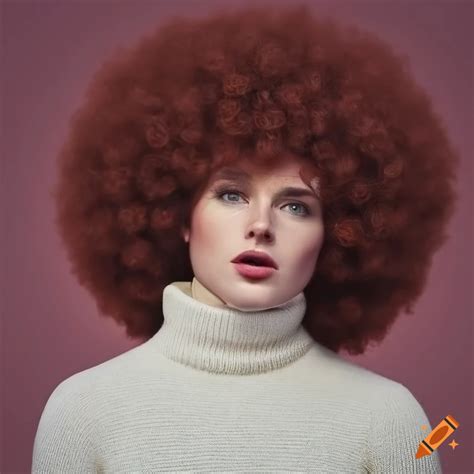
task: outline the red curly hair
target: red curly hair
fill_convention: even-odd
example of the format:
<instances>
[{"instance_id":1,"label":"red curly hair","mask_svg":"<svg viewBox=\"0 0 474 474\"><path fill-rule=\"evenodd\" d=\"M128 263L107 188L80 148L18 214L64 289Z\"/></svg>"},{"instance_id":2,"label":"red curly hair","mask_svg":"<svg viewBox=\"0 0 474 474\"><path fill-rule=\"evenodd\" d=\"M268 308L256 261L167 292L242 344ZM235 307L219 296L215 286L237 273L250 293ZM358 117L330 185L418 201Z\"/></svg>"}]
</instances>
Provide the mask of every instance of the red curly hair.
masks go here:
<instances>
[{"instance_id":1,"label":"red curly hair","mask_svg":"<svg viewBox=\"0 0 474 474\"><path fill-rule=\"evenodd\" d=\"M53 194L58 210L56 223L78 281L95 295L99 311L125 326L128 337L149 339L163 324L162 291L172 281L190 281L193 277L188 249L181 235L182 225L188 225L196 197L214 170L251 153L268 168L286 150L304 159L319 178L325 237L314 275L304 291L308 307L302 324L317 342L336 352L343 349L352 354L363 354L369 342L382 340L402 308L412 314L412 306L423 290L433 254L447 239L446 228L457 199L454 184L459 159L425 92L413 81L407 61L374 35L327 19L321 21L305 4L296 7L227 9L199 18L176 17L129 49L123 49L101 66L88 88L86 100L72 118L70 133L58 157L59 180Z\"/></svg>"}]
</instances>

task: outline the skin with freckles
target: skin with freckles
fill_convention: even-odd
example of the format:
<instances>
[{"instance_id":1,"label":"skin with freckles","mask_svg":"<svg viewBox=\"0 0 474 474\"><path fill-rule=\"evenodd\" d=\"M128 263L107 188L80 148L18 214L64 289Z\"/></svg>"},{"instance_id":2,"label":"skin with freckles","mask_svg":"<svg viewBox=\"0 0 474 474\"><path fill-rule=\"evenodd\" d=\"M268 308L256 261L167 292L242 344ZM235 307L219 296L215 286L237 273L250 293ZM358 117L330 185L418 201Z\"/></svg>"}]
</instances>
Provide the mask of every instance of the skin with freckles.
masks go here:
<instances>
[{"instance_id":1,"label":"skin with freckles","mask_svg":"<svg viewBox=\"0 0 474 474\"><path fill-rule=\"evenodd\" d=\"M299 174L304 162L291 154L275 162L270 171L258 167L248 158L214 172L196 203L191 216L190 228L183 228L183 237L189 245L190 258L194 274L193 287L193 297L207 303L217 306L225 305L244 311L263 310L281 305L294 297L304 289L312 277L324 237L324 230L321 206L314 189L307 186ZM268 253L278 265L278 269L265 279L253 280L239 274L231 261L239 254L247 250L258 250ZM278 195L286 186L306 190L308 195Z\"/></svg>"}]
</instances>

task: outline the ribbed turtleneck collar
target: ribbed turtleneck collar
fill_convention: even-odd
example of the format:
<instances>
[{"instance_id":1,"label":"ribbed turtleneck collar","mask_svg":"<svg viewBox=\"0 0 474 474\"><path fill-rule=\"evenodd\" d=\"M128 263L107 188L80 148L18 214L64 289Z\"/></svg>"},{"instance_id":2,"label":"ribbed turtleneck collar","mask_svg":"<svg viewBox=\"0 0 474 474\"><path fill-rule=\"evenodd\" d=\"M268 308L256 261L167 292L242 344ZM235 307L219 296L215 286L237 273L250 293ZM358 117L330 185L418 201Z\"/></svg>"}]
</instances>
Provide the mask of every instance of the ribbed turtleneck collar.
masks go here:
<instances>
[{"instance_id":1,"label":"ribbed turtleneck collar","mask_svg":"<svg viewBox=\"0 0 474 474\"><path fill-rule=\"evenodd\" d=\"M226 306L222 307L210 305L193 298L191 291L191 282L174 282L163 289L163 306L164 322L161 328L148 342L163 355L177 362L206 372L240 375L256 374L280 368L292 363L306 353L314 341L301 324L307 306L303 291L281 306L261 311L242 311Z\"/></svg>"}]
</instances>

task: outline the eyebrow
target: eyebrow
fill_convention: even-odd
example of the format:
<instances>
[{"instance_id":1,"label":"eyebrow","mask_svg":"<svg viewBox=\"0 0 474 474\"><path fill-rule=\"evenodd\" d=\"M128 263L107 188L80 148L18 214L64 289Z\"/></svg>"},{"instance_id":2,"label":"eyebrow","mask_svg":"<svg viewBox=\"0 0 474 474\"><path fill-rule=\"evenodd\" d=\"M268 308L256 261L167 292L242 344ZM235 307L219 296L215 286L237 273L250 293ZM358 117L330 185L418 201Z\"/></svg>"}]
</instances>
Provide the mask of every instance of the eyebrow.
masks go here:
<instances>
[{"instance_id":1,"label":"eyebrow","mask_svg":"<svg viewBox=\"0 0 474 474\"><path fill-rule=\"evenodd\" d=\"M214 177L214 181L227 179L236 181L243 184L249 178L252 176L246 172L242 170L234 169L229 169L225 168L218 171ZM276 193L276 198L287 197L297 197L306 196L318 199L315 193L311 190L307 188L294 187L290 186L282 189Z\"/></svg>"},{"instance_id":2,"label":"eyebrow","mask_svg":"<svg viewBox=\"0 0 474 474\"><path fill-rule=\"evenodd\" d=\"M216 173L214 178L215 180L220 179L236 179L249 178L252 176L251 175L244 171L239 169L223 168Z\"/></svg>"}]
</instances>

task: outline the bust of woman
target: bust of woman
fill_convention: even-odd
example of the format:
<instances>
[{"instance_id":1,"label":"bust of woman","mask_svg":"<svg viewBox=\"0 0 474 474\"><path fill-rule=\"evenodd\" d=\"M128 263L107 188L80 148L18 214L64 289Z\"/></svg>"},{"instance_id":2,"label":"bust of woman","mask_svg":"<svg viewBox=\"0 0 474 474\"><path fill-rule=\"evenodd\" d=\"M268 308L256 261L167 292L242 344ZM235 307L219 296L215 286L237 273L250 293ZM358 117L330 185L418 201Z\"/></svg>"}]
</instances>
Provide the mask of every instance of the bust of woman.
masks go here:
<instances>
[{"instance_id":1,"label":"bust of woman","mask_svg":"<svg viewBox=\"0 0 474 474\"><path fill-rule=\"evenodd\" d=\"M69 137L59 156L60 178L55 194L58 207L57 223L76 277L95 296L100 313L123 325L129 337L143 340L136 348L62 381L51 394L40 421L34 447L33 470L111 472L197 470L212 471L440 472L438 452L415 460L422 434L419 427L430 423L419 403L405 386L343 360L337 353L362 354L370 343L381 342L399 313L410 310L424 287L432 256L446 239L446 227L456 199L453 183L458 159L424 92L416 85L405 63L379 39L357 29L319 20L308 7L287 7L268 12L262 7L222 12L200 19L175 19L104 64L88 89L87 99L74 118Z\"/></svg>"}]
</instances>

